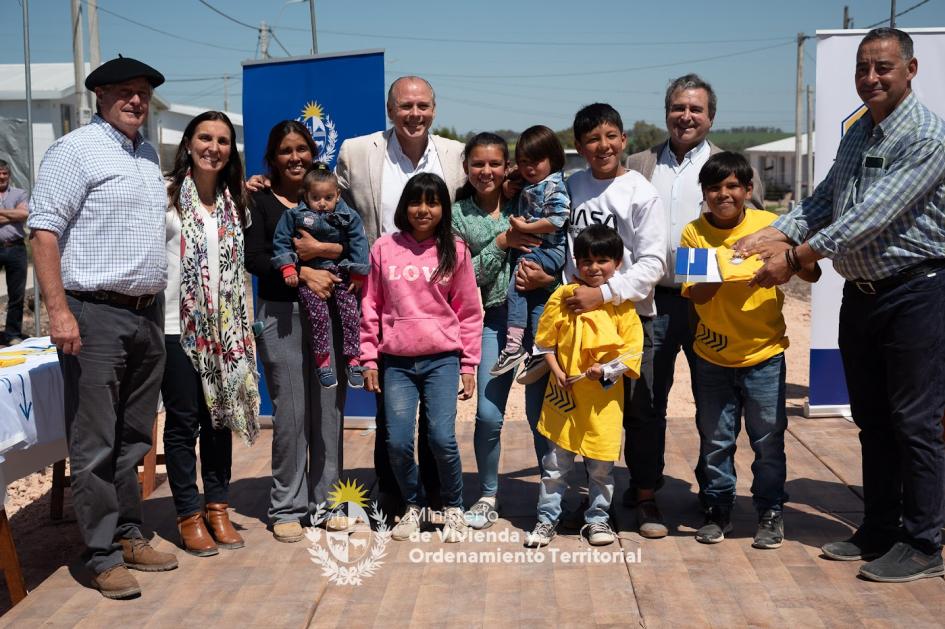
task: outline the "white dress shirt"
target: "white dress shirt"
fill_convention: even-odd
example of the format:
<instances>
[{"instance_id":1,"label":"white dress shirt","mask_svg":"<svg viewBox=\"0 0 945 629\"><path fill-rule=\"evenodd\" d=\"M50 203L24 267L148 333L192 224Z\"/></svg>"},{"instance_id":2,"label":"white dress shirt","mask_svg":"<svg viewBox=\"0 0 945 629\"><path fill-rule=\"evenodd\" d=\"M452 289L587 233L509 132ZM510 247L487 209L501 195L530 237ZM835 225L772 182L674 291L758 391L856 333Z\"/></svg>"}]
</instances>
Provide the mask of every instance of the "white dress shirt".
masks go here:
<instances>
[{"instance_id":1,"label":"white dress shirt","mask_svg":"<svg viewBox=\"0 0 945 629\"><path fill-rule=\"evenodd\" d=\"M443 179L444 173L433 142L428 138L426 149L415 167L410 159L405 155L397 138L396 133L392 133L388 143L385 157L381 182L381 198L382 234L398 231L394 224L394 214L402 193L409 179L419 173L426 172L436 174Z\"/></svg>"},{"instance_id":2,"label":"white dress shirt","mask_svg":"<svg viewBox=\"0 0 945 629\"><path fill-rule=\"evenodd\" d=\"M699 172L710 157L710 148L708 140L704 140L683 157L682 163L678 161L668 141L659 156L651 180L659 193L663 203L668 241L666 257L667 263L667 272L658 284L665 286L674 287L675 252L679 246L683 228L690 222L697 219L703 211L703 194L698 180Z\"/></svg>"}]
</instances>

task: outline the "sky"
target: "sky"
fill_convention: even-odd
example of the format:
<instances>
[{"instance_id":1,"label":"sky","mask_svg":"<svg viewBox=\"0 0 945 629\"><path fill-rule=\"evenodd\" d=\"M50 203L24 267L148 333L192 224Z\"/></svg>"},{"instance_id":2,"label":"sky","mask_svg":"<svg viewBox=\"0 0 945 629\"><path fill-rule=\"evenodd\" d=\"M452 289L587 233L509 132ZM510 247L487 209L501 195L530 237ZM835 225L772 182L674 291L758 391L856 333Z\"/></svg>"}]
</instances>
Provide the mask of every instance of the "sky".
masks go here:
<instances>
[{"instance_id":1,"label":"sky","mask_svg":"<svg viewBox=\"0 0 945 629\"><path fill-rule=\"evenodd\" d=\"M743 126L777 127L793 132L796 34L814 35L817 30L842 28L843 6L848 5L855 29L889 19L890 0L757 0L675 1L601 0L492 0L427 2L418 0L316 0L318 53L384 48L386 83L404 74L418 74L430 80L437 93L437 125L455 127L459 132L502 129L520 130L537 123L560 129L569 127L576 109L599 100L616 106L629 128L637 119L663 126L663 94L670 79L694 71L712 84L720 100L715 129ZM169 80L158 92L167 101L201 107L223 109L225 74L229 111L242 111L241 62L260 57L258 30L262 20L271 25L274 36L268 49L272 57L310 54L311 42L308 1L292 0L98 0L102 60L113 58L119 53L145 61L162 71ZM31 56L34 63L72 61L70 0L31 0L30 5ZM0 0L0 63L23 63L22 0ZM945 27L945 0L899 0L897 25L904 28ZM814 40L805 43L805 82L813 85L816 61Z\"/></svg>"}]
</instances>

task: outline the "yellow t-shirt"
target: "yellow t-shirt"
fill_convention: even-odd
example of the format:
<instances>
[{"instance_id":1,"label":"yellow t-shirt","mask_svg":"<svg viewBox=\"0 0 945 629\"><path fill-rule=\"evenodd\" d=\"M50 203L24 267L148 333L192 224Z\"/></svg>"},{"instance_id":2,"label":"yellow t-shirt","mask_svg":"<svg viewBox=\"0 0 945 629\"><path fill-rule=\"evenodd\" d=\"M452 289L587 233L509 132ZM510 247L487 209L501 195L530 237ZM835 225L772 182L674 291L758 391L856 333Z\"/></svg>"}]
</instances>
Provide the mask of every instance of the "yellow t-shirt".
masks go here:
<instances>
[{"instance_id":1,"label":"yellow t-shirt","mask_svg":"<svg viewBox=\"0 0 945 629\"><path fill-rule=\"evenodd\" d=\"M701 357L714 364L726 367L749 367L760 363L784 351L789 345L782 313L783 295L777 288L748 287L747 282L724 282L711 300L704 304L694 305L699 318L693 350ZM778 217L771 212L746 208L746 215L740 224L731 229L719 229L710 224L703 215L686 225L681 236L681 247L702 248L732 247L737 240L771 224ZM682 294L687 297L692 283L683 283Z\"/></svg>"},{"instance_id":2,"label":"yellow t-shirt","mask_svg":"<svg viewBox=\"0 0 945 629\"><path fill-rule=\"evenodd\" d=\"M563 371L569 376L581 374L595 363L605 363L625 354L632 354L622 361L628 368L626 374L633 378L639 377L643 342L643 328L632 302L624 301L618 306L608 303L592 311L577 315L567 309L563 302L573 294L576 285L568 284L558 288L549 299L539 322L534 344L542 348L556 348L556 358ZM617 461L620 456L623 419L624 377L613 385L605 390L598 381L584 379L577 381L566 391L558 387L554 378L549 378L537 431L564 449L599 461Z\"/></svg>"}]
</instances>

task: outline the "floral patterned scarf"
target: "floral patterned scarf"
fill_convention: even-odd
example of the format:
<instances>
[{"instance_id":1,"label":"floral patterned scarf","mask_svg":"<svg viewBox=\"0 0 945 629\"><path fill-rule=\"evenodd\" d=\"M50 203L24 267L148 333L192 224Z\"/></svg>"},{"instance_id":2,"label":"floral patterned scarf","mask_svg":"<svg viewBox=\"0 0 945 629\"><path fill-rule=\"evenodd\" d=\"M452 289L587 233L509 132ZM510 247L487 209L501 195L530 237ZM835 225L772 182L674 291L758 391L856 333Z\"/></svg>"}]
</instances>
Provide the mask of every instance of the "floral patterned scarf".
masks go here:
<instances>
[{"instance_id":1,"label":"floral patterned scarf","mask_svg":"<svg viewBox=\"0 0 945 629\"><path fill-rule=\"evenodd\" d=\"M180 301L181 345L200 376L207 406L215 428L227 427L238 434L250 446L259 434L258 412L260 403L254 341L245 300L244 269L244 244L239 213L228 190L217 194L214 211L219 234L219 304L213 303L213 292L209 281L207 241L200 202L195 184L188 172L181 186L178 204L181 222L181 297Z\"/></svg>"}]
</instances>

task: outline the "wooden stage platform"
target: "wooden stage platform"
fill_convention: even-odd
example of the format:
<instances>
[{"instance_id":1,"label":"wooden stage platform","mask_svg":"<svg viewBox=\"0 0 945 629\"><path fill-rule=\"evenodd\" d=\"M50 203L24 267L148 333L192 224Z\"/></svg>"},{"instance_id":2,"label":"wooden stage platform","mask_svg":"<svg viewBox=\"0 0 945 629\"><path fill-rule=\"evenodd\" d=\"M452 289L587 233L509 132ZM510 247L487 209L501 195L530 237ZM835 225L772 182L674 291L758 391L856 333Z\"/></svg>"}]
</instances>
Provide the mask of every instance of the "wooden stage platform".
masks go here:
<instances>
[{"instance_id":1,"label":"wooden stage platform","mask_svg":"<svg viewBox=\"0 0 945 629\"><path fill-rule=\"evenodd\" d=\"M667 438L667 482L660 499L672 533L663 540L643 540L634 530L634 514L618 504L628 473L619 466L616 513L620 542L602 551L620 551L634 563L587 559L588 546L573 532L558 536L541 563L448 564L416 561L422 553L440 551L523 551L521 539L532 526L537 493L535 460L528 426L522 421L508 421L503 432L500 491L503 519L488 531L509 536L511 541L484 540L460 544L388 542L382 565L359 586L331 584L309 557L313 543L282 544L274 541L265 524L269 485L269 431L265 431L255 448L234 447L233 519L243 530L247 547L208 558L195 558L177 549L173 508L166 482L145 503L145 522L155 529L157 547L178 552L180 569L167 573L137 573L144 595L132 601L108 601L89 588L74 545L26 599L0 618L3 626L289 627L318 626L628 626L721 627L744 626L940 626L945 620L945 579L928 579L908 584L871 584L855 577L859 562L834 562L820 558L820 544L846 536L861 515L859 454L855 427L843 420L792 417L787 442L790 502L785 515L787 542L776 552L750 548L755 522L749 495L751 452L742 438L737 458L739 485L734 534L717 546L696 544L692 535L701 522L692 486L697 437L690 418L671 418ZM371 484L373 432L349 429L345 436L345 477ZM467 505L477 498L471 423L459 424ZM49 526L49 535L62 535L68 523ZM31 558L21 554L24 569L29 575Z\"/></svg>"}]
</instances>

